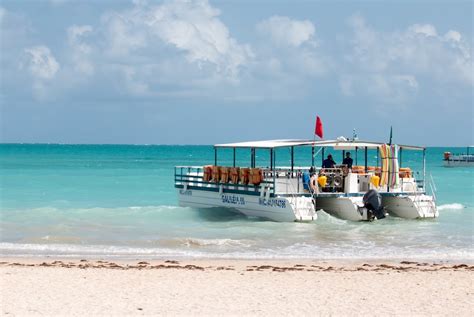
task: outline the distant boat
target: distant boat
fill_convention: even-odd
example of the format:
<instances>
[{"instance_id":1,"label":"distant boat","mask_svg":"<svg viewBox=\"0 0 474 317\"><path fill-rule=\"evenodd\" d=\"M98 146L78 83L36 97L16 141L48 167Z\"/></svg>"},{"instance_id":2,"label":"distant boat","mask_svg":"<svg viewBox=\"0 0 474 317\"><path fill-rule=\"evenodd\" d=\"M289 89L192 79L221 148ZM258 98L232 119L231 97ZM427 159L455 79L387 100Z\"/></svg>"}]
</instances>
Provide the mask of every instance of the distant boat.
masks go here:
<instances>
[{"instance_id":1,"label":"distant boat","mask_svg":"<svg viewBox=\"0 0 474 317\"><path fill-rule=\"evenodd\" d=\"M474 165L474 154L470 154L470 148L474 148L474 146L470 146L466 148L468 149L466 154L454 154L450 152L445 152L444 155L444 166L447 167L473 167Z\"/></svg>"}]
</instances>

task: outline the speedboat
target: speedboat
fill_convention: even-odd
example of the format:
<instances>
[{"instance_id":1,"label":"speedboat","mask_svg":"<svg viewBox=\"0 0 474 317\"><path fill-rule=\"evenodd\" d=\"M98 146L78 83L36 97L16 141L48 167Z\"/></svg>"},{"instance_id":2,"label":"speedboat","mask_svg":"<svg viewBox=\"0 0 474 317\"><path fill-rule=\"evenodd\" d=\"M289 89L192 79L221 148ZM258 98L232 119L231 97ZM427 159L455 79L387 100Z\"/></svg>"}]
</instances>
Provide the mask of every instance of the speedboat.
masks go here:
<instances>
[{"instance_id":1,"label":"speedboat","mask_svg":"<svg viewBox=\"0 0 474 317\"><path fill-rule=\"evenodd\" d=\"M175 166L175 186L180 206L199 208L226 208L245 215L265 218L275 221L312 221L317 219L317 210L322 210L338 218L355 221L367 221L384 218L386 213L405 218L433 218L438 216L434 194L428 195L425 189L425 148L421 147L401 145L389 145L382 143L351 140L316 141L312 140L270 140L264 141L244 142L214 145L214 164L202 166ZM343 155L348 151L354 151L356 155L356 164L351 167L340 164L330 168L315 167L315 158L319 152L324 159L324 151L329 148L342 151ZM403 150L423 150L423 178L419 180L408 166L401 169L397 154L400 149L400 157ZM295 165L295 148L311 148L311 153L305 158L309 164L303 167ZM236 159L236 150L250 150L250 165L238 166ZM285 149L289 150L289 166L277 166L276 156L277 150ZM232 150L232 165L219 165L219 150ZM375 166L368 166L367 151L376 149L380 155ZM257 153L267 152L268 158L263 166L257 166ZM364 165L357 165L358 159L357 154L361 149L364 153Z\"/></svg>"}]
</instances>

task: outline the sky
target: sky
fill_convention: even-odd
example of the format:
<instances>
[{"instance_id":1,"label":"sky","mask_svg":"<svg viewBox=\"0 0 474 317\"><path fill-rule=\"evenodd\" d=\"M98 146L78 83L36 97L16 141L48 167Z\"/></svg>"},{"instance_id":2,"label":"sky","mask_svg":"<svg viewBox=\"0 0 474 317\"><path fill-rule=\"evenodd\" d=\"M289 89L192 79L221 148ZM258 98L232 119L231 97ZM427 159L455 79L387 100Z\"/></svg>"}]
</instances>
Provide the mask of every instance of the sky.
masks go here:
<instances>
[{"instance_id":1,"label":"sky","mask_svg":"<svg viewBox=\"0 0 474 317\"><path fill-rule=\"evenodd\" d=\"M17 143L164 144L207 144L266 139L313 139L316 115L322 118L325 140L343 136L350 137L355 129L360 139L387 142L392 125L394 142L430 146L462 146L474 144L473 90L474 86L473 51L474 10L472 1L285 1L277 0L233 1L73 0L3 0L0 4L0 142Z\"/></svg>"}]
</instances>

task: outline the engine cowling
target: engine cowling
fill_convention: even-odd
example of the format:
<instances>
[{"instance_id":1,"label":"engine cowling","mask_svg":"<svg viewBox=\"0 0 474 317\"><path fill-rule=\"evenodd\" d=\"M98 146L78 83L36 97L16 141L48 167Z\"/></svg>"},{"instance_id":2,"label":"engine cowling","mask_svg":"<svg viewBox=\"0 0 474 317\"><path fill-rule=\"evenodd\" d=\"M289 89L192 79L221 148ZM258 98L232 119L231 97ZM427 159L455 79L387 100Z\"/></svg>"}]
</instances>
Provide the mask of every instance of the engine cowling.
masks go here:
<instances>
[{"instance_id":1,"label":"engine cowling","mask_svg":"<svg viewBox=\"0 0 474 317\"><path fill-rule=\"evenodd\" d=\"M385 218L385 210L382 204L382 198L380 194L375 190L371 189L371 190L367 191L363 198L364 207L367 209L368 213L368 217L373 218L371 219L367 219L369 220L373 220L374 216L376 219L381 219ZM370 217L369 215L370 212Z\"/></svg>"}]
</instances>

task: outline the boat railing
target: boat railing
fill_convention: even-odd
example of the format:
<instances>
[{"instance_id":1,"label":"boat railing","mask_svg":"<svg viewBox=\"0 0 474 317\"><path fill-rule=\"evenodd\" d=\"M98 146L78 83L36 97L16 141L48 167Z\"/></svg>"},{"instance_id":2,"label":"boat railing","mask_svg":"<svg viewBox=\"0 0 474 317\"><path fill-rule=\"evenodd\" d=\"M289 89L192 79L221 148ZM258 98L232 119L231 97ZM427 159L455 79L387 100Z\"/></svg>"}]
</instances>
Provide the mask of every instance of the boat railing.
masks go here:
<instances>
[{"instance_id":1,"label":"boat railing","mask_svg":"<svg viewBox=\"0 0 474 317\"><path fill-rule=\"evenodd\" d=\"M277 193L282 194L297 194L305 193L303 188L302 177L303 173L309 170L309 167L293 168L280 167L272 168L267 168L263 167L259 168L262 172L262 180L257 184L236 182L238 183L215 181L211 180L207 181L204 180L204 170L202 166L176 166L174 175L175 187L180 188L185 190L190 189L197 189L223 192L246 193L261 193L262 191L270 191L270 195L273 196Z\"/></svg>"},{"instance_id":2,"label":"boat railing","mask_svg":"<svg viewBox=\"0 0 474 317\"><path fill-rule=\"evenodd\" d=\"M261 181L257 184L236 182L224 182L211 180L207 181L204 180L204 170L202 166L175 166L175 187L185 190L190 189L217 191L221 193L225 192L257 195L268 191L272 197L276 195L313 195L310 191L304 189L303 178L303 174L309 170L309 167L300 167L296 168L284 167L274 167L276 168L261 167L262 177ZM426 191L425 187L425 183L423 179L418 179L419 173L414 171L409 178L401 178L399 188L393 192L410 193L421 193ZM316 195L321 196L337 193L335 192L321 192ZM376 175L372 170L367 173L358 175ZM434 186L430 182L427 186ZM384 190L384 186L378 189ZM436 191L432 189L433 194ZM387 190L391 192L394 190Z\"/></svg>"},{"instance_id":3,"label":"boat railing","mask_svg":"<svg viewBox=\"0 0 474 317\"><path fill-rule=\"evenodd\" d=\"M432 197L433 195L433 200L436 201L436 195L437 189L436 184L431 173L428 175L430 176L429 183L430 188L431 192Z\"/></svg>"},{"instance_id":4,"label":"boat railing","mask_svg":"<svg viewBox=\"0 0 474 317\"><path fill-rule=\"evenodd\" d=\"M275 176L269 177L269 173L262 168L263 178L258 184L246 183L238 183L215 181L211 180L207 181L204 180L204 171L202 166L176 166L174 175L175 187L180 188L185 191L193 189L213 191L233 193L260 194L261 190L269 191L271 195L275 195Z\"/></svg>"}]
</instances>

